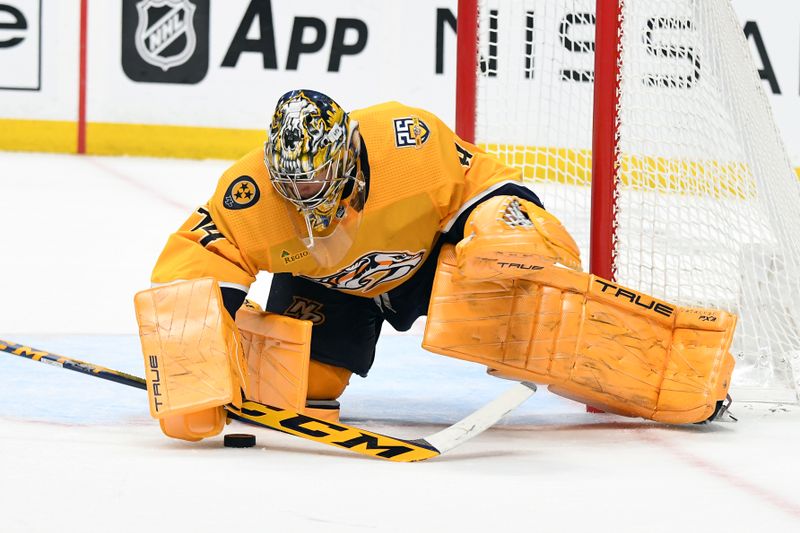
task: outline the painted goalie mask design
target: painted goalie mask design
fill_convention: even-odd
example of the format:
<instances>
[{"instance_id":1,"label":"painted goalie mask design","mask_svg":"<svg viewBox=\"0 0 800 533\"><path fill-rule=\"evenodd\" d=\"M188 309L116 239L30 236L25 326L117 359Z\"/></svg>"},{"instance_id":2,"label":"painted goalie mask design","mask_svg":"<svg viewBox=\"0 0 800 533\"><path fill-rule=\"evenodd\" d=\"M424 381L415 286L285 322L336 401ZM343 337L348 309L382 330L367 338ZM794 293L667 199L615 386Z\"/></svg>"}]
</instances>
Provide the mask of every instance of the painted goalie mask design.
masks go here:
<instances>
[{"instance_id":1,"label":"painted goalie mask design","mask_svg":"<svg viewBox=\"0 0 800 533\"><path fill-rule=\"evenodd\" d=\"M288 203L289 213L299 237L318 263L325 266L332 266L340 261L352 243L361 218L366 192L365 180L360 166L358 144L352 134L358 127L337 103L326 95L310 90L294 90L283 95L277 103L265 145L265 162L273 187Z\"/></svg>"}]
</instances>

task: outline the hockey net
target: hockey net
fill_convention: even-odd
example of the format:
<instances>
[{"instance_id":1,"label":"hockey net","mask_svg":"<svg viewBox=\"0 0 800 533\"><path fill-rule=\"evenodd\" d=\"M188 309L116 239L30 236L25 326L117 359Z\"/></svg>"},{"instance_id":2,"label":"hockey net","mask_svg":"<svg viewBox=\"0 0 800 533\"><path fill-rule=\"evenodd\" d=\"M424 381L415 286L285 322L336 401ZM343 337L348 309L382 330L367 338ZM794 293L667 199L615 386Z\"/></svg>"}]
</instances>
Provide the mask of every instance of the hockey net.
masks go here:
<instances>
[{"instance_id":1,"label":"hockey net","mask_svg":"<svg viewBox=\"0 0 800 533\"><path fill-rule=\"evenodd\" d=\"M457 127L459 134L480 144L506 162L522 168L524 177L549 210L561 219L582 248L584 268L665 300L685 305L721 308L738 314L739 321L732 351L737 361L732 390L738 399L796 403L800 372L800 316L796 301L800 293L800 186L788 160L742 30L728 0L597 0L604 11L597 12L594 0L461 0L459 7L459 57ZM592 223L592 153L595 157L595 219Z\"/></svg>"}]
</instances>

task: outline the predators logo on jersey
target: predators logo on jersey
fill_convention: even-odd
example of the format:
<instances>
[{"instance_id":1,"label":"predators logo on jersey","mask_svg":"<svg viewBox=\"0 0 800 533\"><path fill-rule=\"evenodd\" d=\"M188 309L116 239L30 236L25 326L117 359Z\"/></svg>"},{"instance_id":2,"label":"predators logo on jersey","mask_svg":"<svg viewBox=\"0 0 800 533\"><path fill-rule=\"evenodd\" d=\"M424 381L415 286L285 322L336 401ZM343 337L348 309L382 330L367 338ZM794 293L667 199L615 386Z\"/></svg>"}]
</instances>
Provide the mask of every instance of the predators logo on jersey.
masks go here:
<instances>
[{"instance_id":1,"label":"predators logo on jersey","mask_svg":"<svg viewBox=\"0 0 800 533\"><path fill-rule=\"evenodd\" d=\"M292 302L288 308L283 312L284 315L293 317L298 319L311 321L315 325L320 325L324 323L326 318L323 312L324 305L317 301L302 297L297 296L293 296Z\"/></svg>"},{"instance_id":2,"label":"predators logo on jersey","mask_svg":"<svg viewBox=\"0 0 800 533\"><path fill-rule=\"evenodd\" d=\"M362 256L345 268L329 276L319 277L303 276L333 289L367 292L382 284L403 278L419 266L423 260L426 250L421 250L415 253L407 252L372 252Z\"/></svg>"},{"instance_id":3,"label":"predators logo on jersey","mask_svg":"<svg viewBox=\"0 0 800 533\"><path fill-rule=\"evenodd\" d=\"M417 117L405 117L393 119L395 136L395 144L397 148L412 147L421 147L428 139L430 135L430 129L427 124Z\"/></svg>"}]
</instances>

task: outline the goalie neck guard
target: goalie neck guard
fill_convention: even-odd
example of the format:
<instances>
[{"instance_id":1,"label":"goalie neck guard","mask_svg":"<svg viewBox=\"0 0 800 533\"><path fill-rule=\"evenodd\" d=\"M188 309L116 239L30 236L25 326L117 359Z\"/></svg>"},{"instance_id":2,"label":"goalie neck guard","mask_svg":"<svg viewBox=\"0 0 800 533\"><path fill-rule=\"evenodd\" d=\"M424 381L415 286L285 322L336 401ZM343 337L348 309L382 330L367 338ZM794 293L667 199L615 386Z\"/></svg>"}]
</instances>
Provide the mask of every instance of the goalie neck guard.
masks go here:
<instances>
[{"instance_id":1,"label":"goalie neck guard","mask_svg":"<svg viewBox=\"0 0 800 533\"><path fill-rule=\"evenodd\" d=\"M299 238L321 266L333 266L341 260L354 240L360 221L365 200L366 188L359 158L359 138L354 134L358 126L336 102L324 94L310 90L293 90L285 94L278 100L265 145L265 162L273 187L287 202L288 212Z\"/></svg>"}]
</instances>

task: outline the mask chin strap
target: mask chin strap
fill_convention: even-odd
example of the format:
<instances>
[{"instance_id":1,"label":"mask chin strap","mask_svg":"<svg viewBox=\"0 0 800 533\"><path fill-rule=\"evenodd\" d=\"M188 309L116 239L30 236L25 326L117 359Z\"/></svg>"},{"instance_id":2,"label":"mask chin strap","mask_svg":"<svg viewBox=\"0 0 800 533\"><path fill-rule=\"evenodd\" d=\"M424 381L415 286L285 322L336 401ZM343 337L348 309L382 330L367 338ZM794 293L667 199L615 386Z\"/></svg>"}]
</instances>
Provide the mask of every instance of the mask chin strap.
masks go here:
<instances>
[{"instance_id":1,"label":"mask chin strap","mask_svg":"<svg viewBox=\"0 0 800 533\"><path fill-rule=\"evenodd\" d=\"M314 242L314 236L312 228L311 220L311 216L307 210L301 209L300 211L306 224L308 238L307 239L308 243L306 245L307 248L313 248L315 243Z\"/></svg>"}]
</instances>

